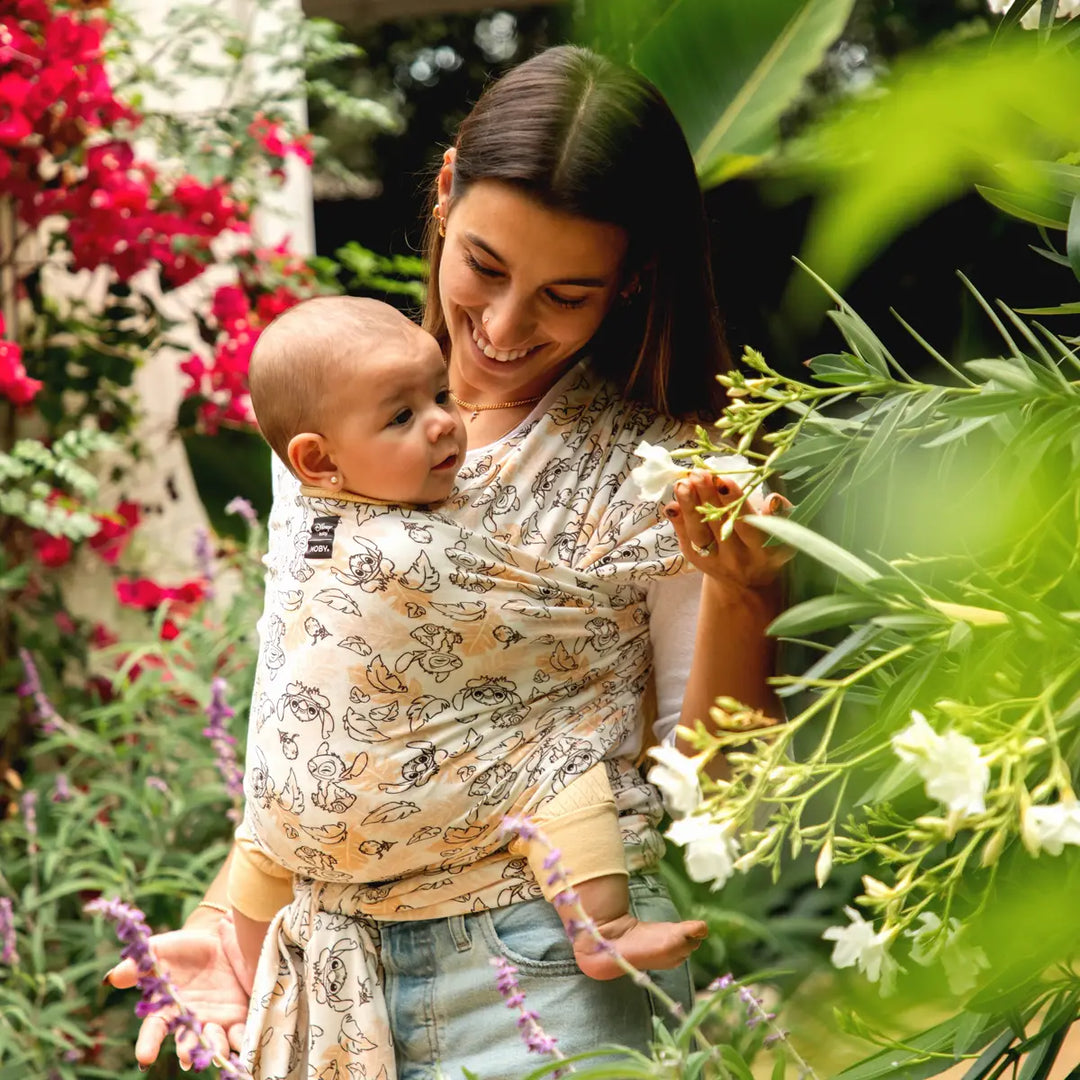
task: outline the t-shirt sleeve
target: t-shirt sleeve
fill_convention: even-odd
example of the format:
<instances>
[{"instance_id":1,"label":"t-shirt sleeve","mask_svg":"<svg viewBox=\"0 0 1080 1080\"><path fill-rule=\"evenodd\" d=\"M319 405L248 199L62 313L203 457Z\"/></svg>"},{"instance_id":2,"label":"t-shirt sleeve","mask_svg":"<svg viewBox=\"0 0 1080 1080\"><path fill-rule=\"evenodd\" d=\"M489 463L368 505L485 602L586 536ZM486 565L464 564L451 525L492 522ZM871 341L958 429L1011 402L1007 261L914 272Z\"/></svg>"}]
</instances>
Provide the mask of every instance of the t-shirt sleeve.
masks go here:
<instances>
[{"instance_id":1,"label":"t-shirt sleeve","mask_svg":"<svg viewBox=\"0 0 1080 1080\"><path fill-rule=\"evenodd\" d=\"M657 718L654 725L655 742L661 744L673 741L673 732L680 719L684 694L693 659L703 577L700 572L689 572L655 579L648 589L646 600L649 611L649 633L652 647L657 705Z\"/></svg>"}]
</instances>

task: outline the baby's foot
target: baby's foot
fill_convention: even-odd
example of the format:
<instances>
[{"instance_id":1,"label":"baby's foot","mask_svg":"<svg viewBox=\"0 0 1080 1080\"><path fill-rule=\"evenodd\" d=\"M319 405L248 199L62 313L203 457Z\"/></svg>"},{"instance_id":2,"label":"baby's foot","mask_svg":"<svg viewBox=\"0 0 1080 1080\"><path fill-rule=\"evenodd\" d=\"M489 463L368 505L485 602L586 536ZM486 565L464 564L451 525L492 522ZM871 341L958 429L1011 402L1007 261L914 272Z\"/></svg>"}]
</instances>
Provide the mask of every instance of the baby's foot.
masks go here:
<instances>
[{"instance_id":1,"label":"baby's foot","mask_svg":"<svg viewBox=\"0 0 1080 1080\"><path fill-rule=\"evenodd\" d=\"M627 914L597 925L602 937L629 963L639 970L662 970L676 967L692 953L707 935L707 927L703 921L663 922L644 922L631 915ZM574 957L583 973L597 980L611 980L625 974L612 955L587 933L579 932L574 941Z\"/></svg>"}]
</instances>

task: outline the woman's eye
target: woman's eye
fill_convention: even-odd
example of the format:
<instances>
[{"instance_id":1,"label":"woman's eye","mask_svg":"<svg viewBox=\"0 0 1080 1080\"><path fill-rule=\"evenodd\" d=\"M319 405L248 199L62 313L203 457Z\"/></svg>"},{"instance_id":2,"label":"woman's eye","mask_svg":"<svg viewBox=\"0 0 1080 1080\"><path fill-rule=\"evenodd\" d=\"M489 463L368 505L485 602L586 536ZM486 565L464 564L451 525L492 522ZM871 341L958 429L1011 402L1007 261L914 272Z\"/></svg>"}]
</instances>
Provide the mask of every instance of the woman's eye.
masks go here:
<instances>
[{"instance_id":1,"label":"woman's eye","mask_svg":"<svg viewBox=\"0 0 1080 1080\"><path fill-rule=\"evenodd\" d=\"M552 302L561 307L571 309L579 308L586 303L586 297L572 298L563 297L556 293L549 291L547 295Z\"/></svg>"},{"instance_id":2,"label":"woman's eye","mask_svg":"<svg viewBox=\"0 0 1080 1080\"><path fill-rule=\"evenodd\" d=\"M396 425L404 425L411 419L413 414L411 409L404 409L395 415L391 422L391 426Z\"/></svg>"},{"instance_id":3,"label":"woman's eye","mask_svg":"<svg viewBox=\"0 0 1080 1080\"><path fill-rule=\"evenodd\" d=\"M435 399L436 404L441 406L449 403L450 399L449 389L443 389L436 394Z\"/></svg>"},{"instance_id":4,"label":"woman's eye","mask_svg":"<svg viewBox=\"0 0 1080 1080\"><path fill-rule=\"evenodd\" d=\"M477 260L470 252L466 251L464 254L464 259L469 268L475 272L483 276L493 278L502 276L501 271L484 265Z\"/></svg>"}]
</instances>

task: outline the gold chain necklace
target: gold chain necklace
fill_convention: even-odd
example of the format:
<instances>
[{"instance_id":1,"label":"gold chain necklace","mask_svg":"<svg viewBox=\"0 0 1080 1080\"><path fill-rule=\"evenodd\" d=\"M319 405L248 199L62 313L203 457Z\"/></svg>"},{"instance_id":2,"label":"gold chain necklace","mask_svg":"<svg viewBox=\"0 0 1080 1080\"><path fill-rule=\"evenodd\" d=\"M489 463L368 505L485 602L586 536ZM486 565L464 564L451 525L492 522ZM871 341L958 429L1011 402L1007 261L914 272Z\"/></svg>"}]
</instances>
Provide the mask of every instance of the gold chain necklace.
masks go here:
<instances>
[{"instance_id":1,"label":"gold chain necklace","mask_svg":"<svg viewBox=\"0 0 1080 1080\"><path fill-rule=\"evenodd\" d=\"M483 411L500 410L535 404L543 398L543 394L530 398L495 404L479 404L468 402L460 398L450 390L450 397L459 407L472 411L469 420L475 420L479 413Z\"/></svg>"}]
</instances>

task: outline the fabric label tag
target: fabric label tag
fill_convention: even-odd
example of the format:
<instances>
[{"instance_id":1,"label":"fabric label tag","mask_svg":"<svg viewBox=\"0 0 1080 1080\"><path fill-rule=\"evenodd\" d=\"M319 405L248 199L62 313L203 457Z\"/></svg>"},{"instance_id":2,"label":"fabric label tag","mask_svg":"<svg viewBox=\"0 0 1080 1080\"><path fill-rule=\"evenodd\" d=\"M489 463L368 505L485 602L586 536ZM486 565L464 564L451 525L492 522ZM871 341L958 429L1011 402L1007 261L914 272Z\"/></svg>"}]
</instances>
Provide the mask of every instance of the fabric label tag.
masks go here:
<instances>
[{"instance_id":1,"label":"fabric label tag","mask_svg":"<svg viewBox=\"0 0 1080 1080\"><path fill-rule=\"evenodd\" d=\"M335 515L318 517L313 519L305 553L305 559L331 559L333 554L334 533L341 519Z\"/></svg>"}]
</instances>

